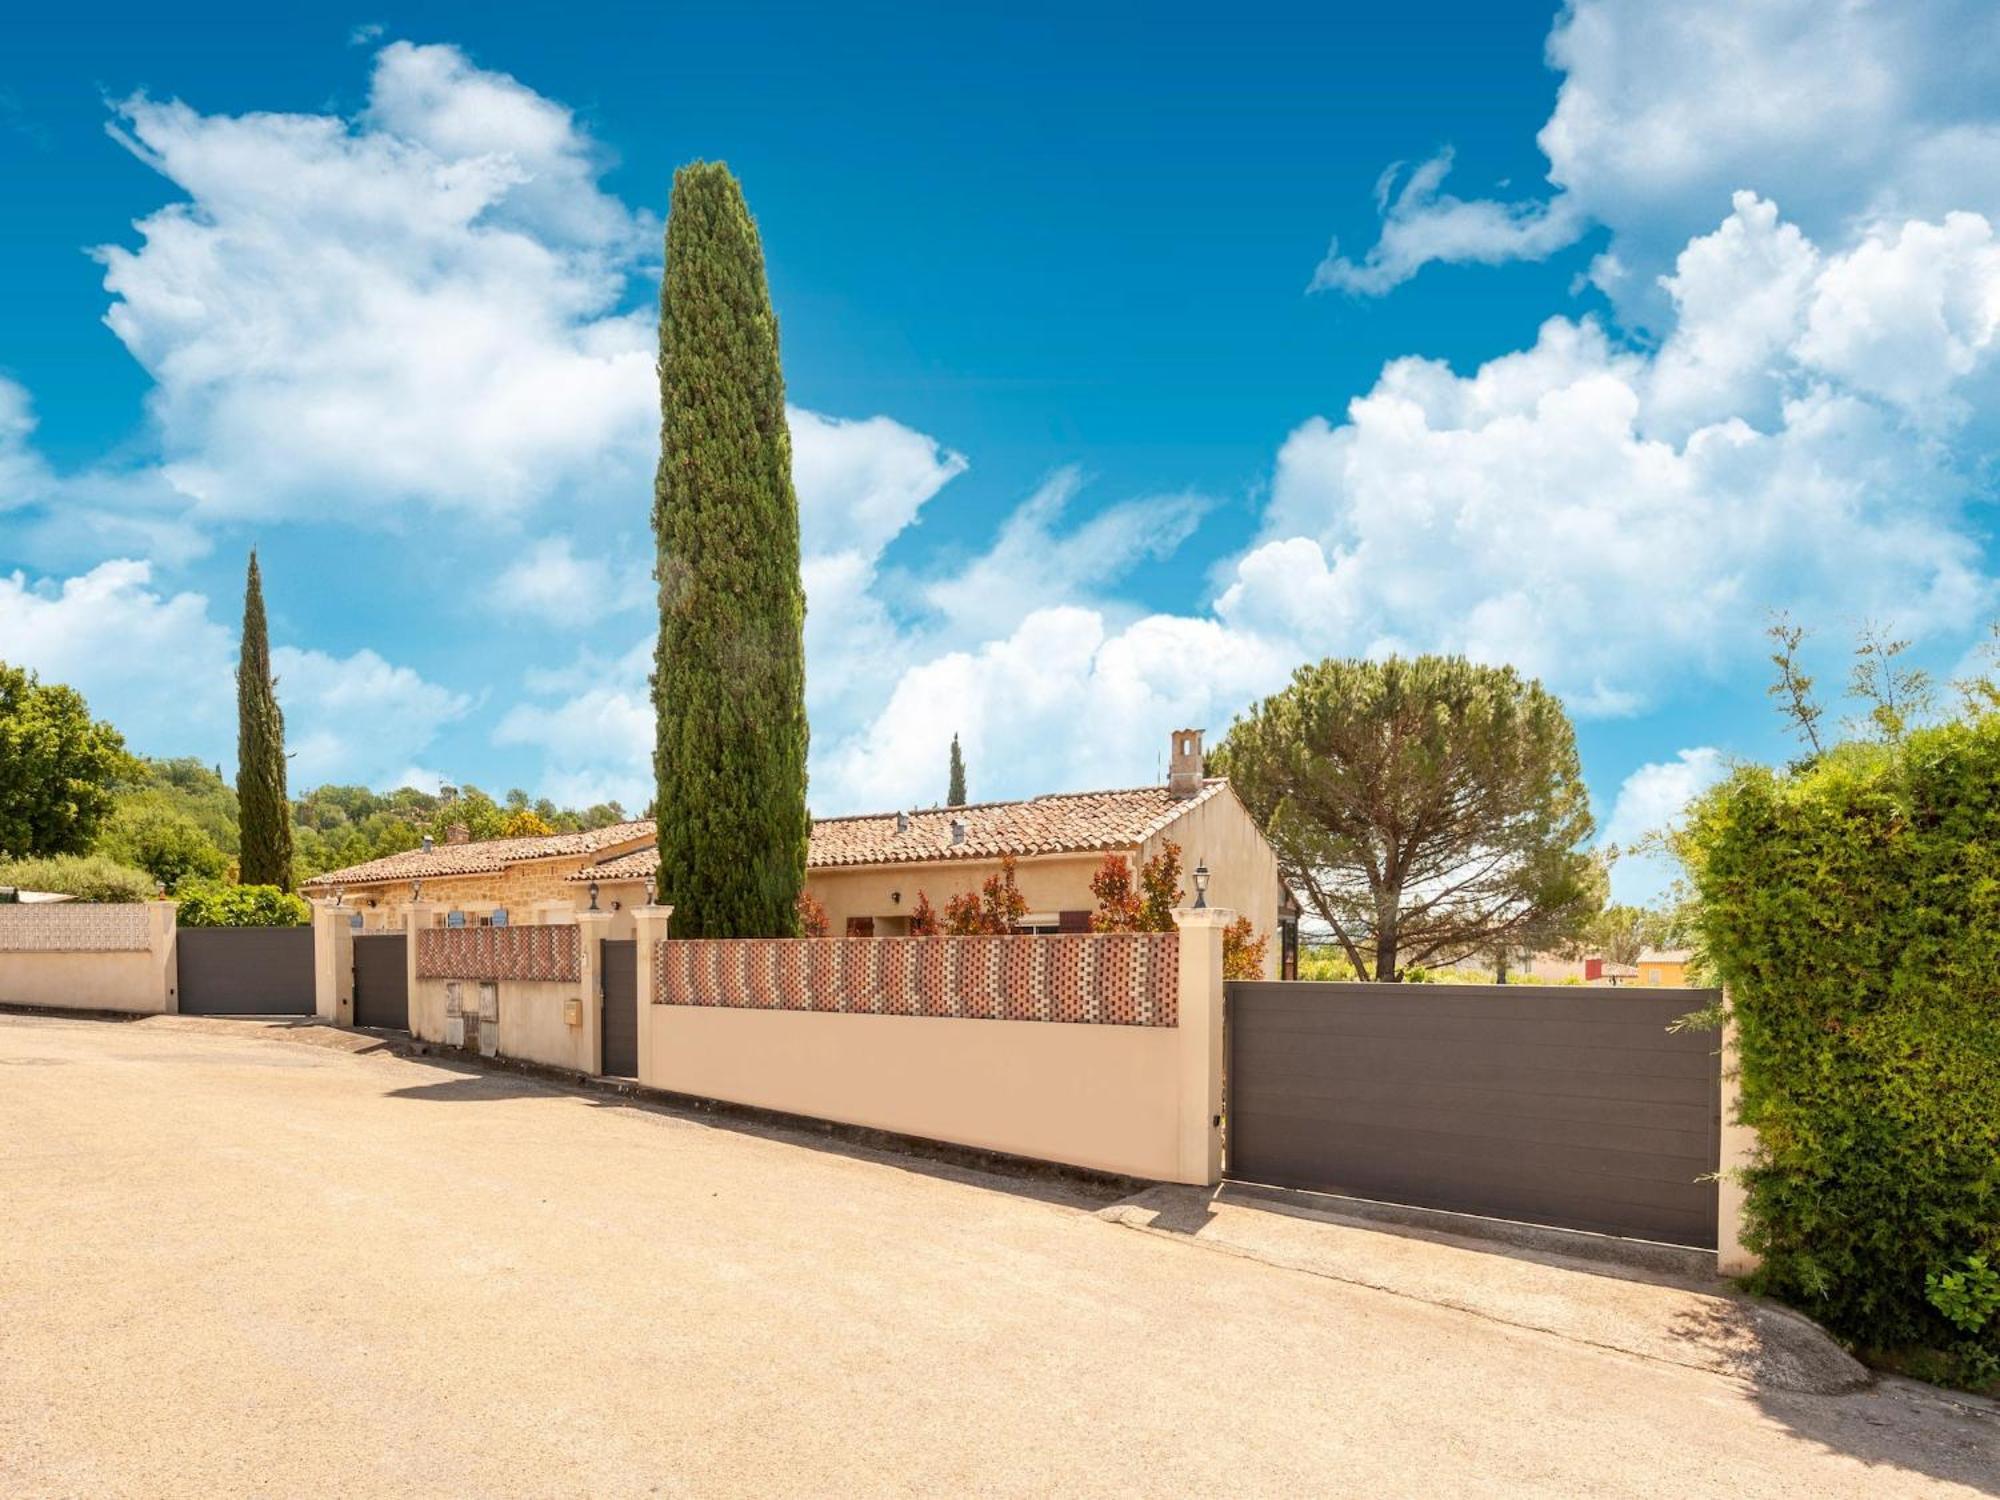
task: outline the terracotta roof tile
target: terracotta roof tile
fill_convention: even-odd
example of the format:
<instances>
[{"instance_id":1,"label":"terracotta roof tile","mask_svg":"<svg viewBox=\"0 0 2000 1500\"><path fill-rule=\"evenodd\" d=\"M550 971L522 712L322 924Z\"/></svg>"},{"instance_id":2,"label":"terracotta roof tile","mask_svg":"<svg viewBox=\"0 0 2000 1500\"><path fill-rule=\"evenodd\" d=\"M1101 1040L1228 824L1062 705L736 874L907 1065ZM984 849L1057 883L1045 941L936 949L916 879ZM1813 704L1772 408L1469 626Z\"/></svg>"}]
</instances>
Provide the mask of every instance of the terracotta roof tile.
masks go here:
<instances>
[{"instance_id":1,"label":"terracotta roof tile","mask_svg":"<svg viewBox=\"0 0 2000 1500\"><path fill-rule=\"evenodd\" d=\"M654 825L650 820L635 820L584 831L541 836L485 840L404 851L311 878L303 884L308 889L494 872L516 863L563 856L589 856L624 843L653 837Z\"/></svg>"},{"instance_id":2,"label":"terracotta roof tile","mask_svg":"<svg viewBox=\"0 0 2000 1500\"><path fill-rule=\"evenodd\" d=\"M1199 793L1177 801L1164 786L1109 791L1047 795L1024 801L990 803L908 812L908 828L898 829L896 812L814 820L808 859L808 869L989 859L1134 848L1226 787L1225 779L1208 779ZM565 877L571 881L649 879L657 870L657 851L648 848L620 855ZM954 845L950 827L955 818L964 820L966 838Z\"/></svg>"}]
</instances>

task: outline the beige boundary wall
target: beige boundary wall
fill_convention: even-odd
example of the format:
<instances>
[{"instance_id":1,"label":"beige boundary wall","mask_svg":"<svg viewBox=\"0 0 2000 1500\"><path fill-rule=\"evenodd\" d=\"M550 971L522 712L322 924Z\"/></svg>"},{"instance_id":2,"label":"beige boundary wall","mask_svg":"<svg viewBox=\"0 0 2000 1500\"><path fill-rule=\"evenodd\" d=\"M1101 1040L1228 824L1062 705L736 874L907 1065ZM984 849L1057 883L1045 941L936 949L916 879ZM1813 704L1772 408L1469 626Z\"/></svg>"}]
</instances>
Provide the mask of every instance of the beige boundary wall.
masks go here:
<instances>
[{"instance_id":1,"label":"beige boundary wall","mask_svg":"<svg viewBox=\"0 0 2000 1500\"><path fill-rule=\"evenodd\" d=\"M1177 1006L1174 1025L1130 1025L666 1004L656 996L655 945L667 938L671 907L641 907L635 914L640 956L639 1078L646 1087L1126 1175L1204 1185L1219 1182L1222 1043L1222 935L1234 913L1224 909L1178 910ZM1035 943L1055 940L1026 937L994 941Z\"/></svg>"},{"instance_id":2,"label":"beige boundary wall","mask_svg":"<svg viewBox=\"0 0 2000 1500\"><path fill-rule=\"evenodd\" d=\"M409 905L410 937L407 949L410 1034L416 1039L589 1075L601 1074L600 939L608 935L611 913L577 912L564 902L545 904L527 913L533 920L501 929L445 929L438 926L445 908L427 903ZM523 974L547 972L546 955L539 953L538 930L565 928L575 933L575 978L526 978ZM487 965L440 962L426 950L425 933L442 940L471 939L490 951L493 961ZM454 1040L450 1007L455 985L461 1013L458 1040ZM493 984L492 1015L482 1015L481 982ZM538 949L525 959L520 950Z\"/></svg>"},{"instance_id":3,"label":"beige boundary wall","mask_svg":"<svg viewBox=\"0 0 2000 1500\"><path fill-rule=\"evenodd\" d=\"M1735 1026L1726 989L1723 996L1724 1022L1721 1034L1721 1124L1719 1149L1717 1269L1722 1276L1743 1277L1757 1270L1762 1260L1742 1243L1747 1195L1740 1173L1753 1161L1757 1143L1756 1131L1737 1120L1740 1108L1740 1071Z\"/></svg>"},{"instance_id":4,"label":"beige boundary wall","mask_svg":"<svg viewBox=\"0 0 2000 1500\"><path fill-rule=\"evenodd\" d=\"M174 1013L178 1007L175 905L170 900L128 904L44 903L0 905L0 1003L70 1010L143 1014Z\"/></svg>"}]
</instances>

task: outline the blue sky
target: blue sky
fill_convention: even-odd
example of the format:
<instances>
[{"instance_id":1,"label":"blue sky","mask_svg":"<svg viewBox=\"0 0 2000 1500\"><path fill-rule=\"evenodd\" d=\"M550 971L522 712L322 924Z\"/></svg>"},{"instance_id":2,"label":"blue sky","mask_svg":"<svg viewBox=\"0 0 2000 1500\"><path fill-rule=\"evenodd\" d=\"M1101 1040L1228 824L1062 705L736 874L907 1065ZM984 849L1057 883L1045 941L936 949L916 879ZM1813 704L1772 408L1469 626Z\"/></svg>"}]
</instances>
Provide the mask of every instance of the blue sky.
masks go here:
<instances>
[{"instance_id":1,"label":"blue sky","mask_svg":"<svg viewBox=\"0 0 2000 1500\"><path fill-rule=\"evenodd\" d=\"M676 163L719 156L738 170L762 228L782 328L806 538L816 811L936 801L950 733L963 734L977 797L1150 780L1176 724L1211 728L1319 654L1445 648L1518 663L1570 702L1606 836L1652 827L1731 757L1785 753L1763 693L1765 616L1783 607L1819 629L1828 680L1858 619L1885 619L1949 672L1994 614L1989 526L2000 304L2000 35L1989 7L1587 3L1574 6L1404 5L1357 18L1293 8L1205 8L577 7L556 37L544 11L438 5L318 16L200 7L11 22L0 91L0 655L75 683L146 752L231 757L230 663L244 549L261 547L298 781L448 779L577 799L645 800L652 331L661 214ZM1619 889L1642 896L1659 874L1627 864Z\"/></svg>"}]
</instances>

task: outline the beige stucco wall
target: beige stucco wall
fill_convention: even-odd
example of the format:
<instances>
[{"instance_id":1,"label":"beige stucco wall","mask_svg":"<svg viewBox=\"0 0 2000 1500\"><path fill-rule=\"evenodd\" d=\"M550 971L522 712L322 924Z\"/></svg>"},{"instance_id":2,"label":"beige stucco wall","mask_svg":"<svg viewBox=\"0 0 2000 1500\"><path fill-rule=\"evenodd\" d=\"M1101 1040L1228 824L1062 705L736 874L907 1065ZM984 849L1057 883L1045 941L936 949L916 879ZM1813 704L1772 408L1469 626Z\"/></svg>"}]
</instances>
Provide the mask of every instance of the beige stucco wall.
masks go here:
<instances>
[{"instance_id":1,"label":"beige stucco wall","mask_svg":"<svg viewBox=\"0 0 2000 1500\"><path fill-rule=\"evenodd\" d=\"M1717 1270L1722 1276L1747 1276L1759 1268L1760 1258L1742 1243L1746 1223L1747 1192L1740 1174L1753 1163L1757 1146L1757 1131L1740 1122L1740 1066L1735 1025L1725 992L1721 1052L1722 1087L1719 1177Z\"/></svg>"},{"instance_id":2,"label":"beige stucco wall","mask_svg":"<svg viewBox=\"0 0 2000 1500\"><path fill-rule=\"evenodd\" d=\"M1239 798L1227 787L1147 841L1140 851L1141 863L1157 855L1168 840L1178 845L1182 854L1183 888L1186 899L1194 899L1192 873L1197 865L1205 862L1211 874L1207 900L1211 907L1227 908L1250 917L1256 937L1266 938L1264 978L1278 978L1281 957L1278 930L1280 875L1277 858Z\"/></svg>"},{"instance_id":3,"label":"beige stucco wall","mask_svg":"<svg viewBox=\"0 0 2000 1500\"><path fill-rule=\"evenodd\" d=\"M177 1009L177 964L175 906L171 901L144 902L144 947L97 951L0 950L0 1003L62 1009L140 1014L174 1013ZM69 913L87 912L89 908L69 907Z\"/></svg>"},{"instance_id":4,"label":"beige stucco wall","mask_svg":"<svg viewBox=\"0 0 2000 1500\"><path fill-rule=\"evenodd\" d=\"M666 930L665 920L641 913L640 1082L649 1087L1133 1176L1194 1183L1218 1181L1222 1033L1221 926L1229 912L1186 913L1181 933L1179 1026L1149 1027L976 1020L651 1004L649 941Z\"/></svg>"},{"instance_id":5,"label":"beige stucco wall","mask_svg":"<svg viewBox=\"0 0 2000 1500\"><path fill-rule=\"evenodd\" d=\"M544 923L576 922L580 929L581 976L575 981L496 980L498 1005L497 1052L502 1056L591 1075L601 1072L601 1011L599 1003L599 940L608 935L609 917L574 913L552 905L522 915L524 927L530 914ZM471 1016L479 1013L479 980L448 980L417 977L417 944L413 935L406 955L409 968L409 1016L411 1037L439 1044L447 1043L448 982L460 985L462 1009ZM451 907L426 901L407 911L413 927L437 926ZM565 1001L579 1000L577 1025L565 1020Z\"/></svg>"}]
</instances>

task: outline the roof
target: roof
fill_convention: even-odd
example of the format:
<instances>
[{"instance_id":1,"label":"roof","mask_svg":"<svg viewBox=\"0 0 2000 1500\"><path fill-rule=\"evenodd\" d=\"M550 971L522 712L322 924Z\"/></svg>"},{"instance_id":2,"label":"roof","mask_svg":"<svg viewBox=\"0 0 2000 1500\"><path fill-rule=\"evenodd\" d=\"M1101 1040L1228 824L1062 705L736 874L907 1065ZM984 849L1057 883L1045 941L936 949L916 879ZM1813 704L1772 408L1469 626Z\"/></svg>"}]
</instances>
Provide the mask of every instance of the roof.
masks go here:
<instances>
[{"instance_id":1,"label":"roof","mask_svg":"<svg viewBox=\"0 0 2000 1500\"><path fill-rule=\"evenodd\" d=\"M303 884L308 888L379 883L494 872L517 863L564 856L589 856L633 841L653 838L655 825L649 820L634 820L589 830L528 837L493 839L409 850L315 876Z\"/></svg>"},{"instance_id":2,"label":"roof","mask_svg":"<svg viewBox=\"0 0 2000 1500\"><path fill-rule=\"evenodd\" d=\"M1227 788L1227 780L1213 777L1194 796L1176 799L1163 785L1121 790L1047 795L1023 801L998 802L907 812L907 827L899 829L896 812L814 820L807 864L809 869L945 862L1133 849ZM649 848L623 854L570 874L569 881L649 880L657 871L657 850ZM963 820L966 832L963 843L952 843L952 821Z\"/></svg>"},{"instance_id":3,"label":"roof","mask_svg":"<svg viewBox=\"0 0 2000 1500\"><path fill-rule=\"evenodd\" d=\"M1649 947L1642 949L1636 962L1643 964L1647 963L1684 964L1691 960L1693 952L1692 948L1656 948Z\"/></svg>"}]
</instances>

